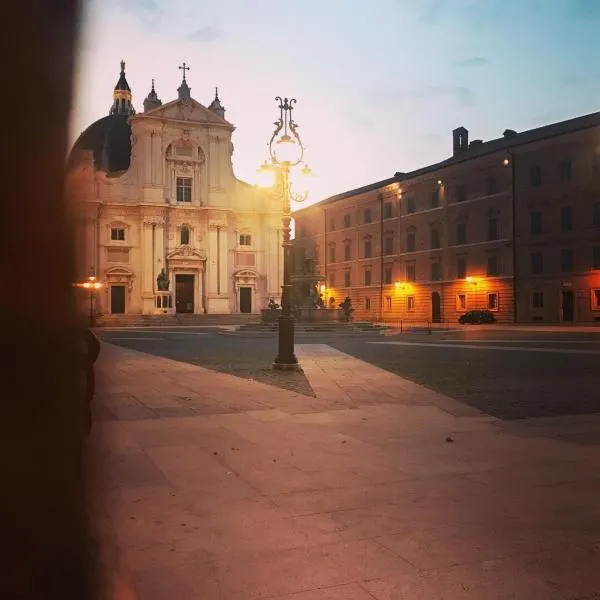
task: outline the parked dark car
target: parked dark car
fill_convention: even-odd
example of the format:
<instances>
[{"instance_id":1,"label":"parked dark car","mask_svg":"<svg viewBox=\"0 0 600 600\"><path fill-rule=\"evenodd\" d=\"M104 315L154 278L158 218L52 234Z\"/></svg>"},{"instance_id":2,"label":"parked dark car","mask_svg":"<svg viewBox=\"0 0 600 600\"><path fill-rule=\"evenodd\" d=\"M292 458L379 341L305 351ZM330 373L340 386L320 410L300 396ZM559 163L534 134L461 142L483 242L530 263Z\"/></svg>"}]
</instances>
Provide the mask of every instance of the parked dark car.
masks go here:
<instances>
[{"instance_id":1,"label":"parked dark car","mask_svg":"<svg viewBox=\"0 0 600 600\"><path fill-rule=\"evenodd\" d=\"M485 310L471 310L460 316L458 320L460 324L491 324L496 323L496 319L492 312Z\"/></svg>"}]
</instances>

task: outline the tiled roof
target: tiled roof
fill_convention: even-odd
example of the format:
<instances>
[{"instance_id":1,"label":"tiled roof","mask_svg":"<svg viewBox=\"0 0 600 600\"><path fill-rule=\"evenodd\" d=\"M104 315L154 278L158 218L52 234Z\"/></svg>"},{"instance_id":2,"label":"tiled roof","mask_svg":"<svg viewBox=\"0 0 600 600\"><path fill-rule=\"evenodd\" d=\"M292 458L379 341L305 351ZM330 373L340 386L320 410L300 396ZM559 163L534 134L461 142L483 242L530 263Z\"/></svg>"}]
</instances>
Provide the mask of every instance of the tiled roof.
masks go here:
<instances>
[{"instance_id":1,"label":"tiled roof","mask_svg":"<svg viewBox=\"0 0 600 600\"><path fill-rule=\"evenodd\" d=\"M343 199L378 189L399 181L405 181L482 156L503 150L508 151L513 148L546 139L563 135L585 129L600 126L600 111L586 115L517 133L511 130L506 130L503 137L469 146L469 148L445 160L410 172L397 172L394 177L383 180L358 188L334 195L297 212L336 202Z\"/></svg>"}]
</instances>

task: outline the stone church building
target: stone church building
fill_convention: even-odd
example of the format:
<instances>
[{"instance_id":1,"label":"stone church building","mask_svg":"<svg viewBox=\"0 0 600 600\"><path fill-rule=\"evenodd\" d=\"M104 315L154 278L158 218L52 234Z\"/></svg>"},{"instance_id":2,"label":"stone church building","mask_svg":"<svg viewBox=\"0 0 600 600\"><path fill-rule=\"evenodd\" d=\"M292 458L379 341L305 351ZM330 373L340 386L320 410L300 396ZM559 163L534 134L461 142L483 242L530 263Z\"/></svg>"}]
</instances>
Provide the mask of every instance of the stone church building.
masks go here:
<instances>
[{"instance_id":1,"label":"stone church building","mask_svg":"<svg viewBox=\"0 0 600 600\"><path fill-rule=\"evenodd\" d=\"M108 115L89 126L78 138L68 158L67 191L74 208L78 280L85 281L91 271L103 284L96 297L96 313L104 314L220 313L257 312L266 307L270 297L279 298L283 275L283 256L281 247L282 201L277 195L238 180L233 173L232 162L234 126L225 119L225 111L217 93L207 108L193 98L186 77L187 66L183 63L183 79L175 100L163 104L158 96L153 82L140 114L134 110L130 87L125 76L125 63L121 61L121 73L113 93L113 103Z\"/></svg>"}]
</instances>

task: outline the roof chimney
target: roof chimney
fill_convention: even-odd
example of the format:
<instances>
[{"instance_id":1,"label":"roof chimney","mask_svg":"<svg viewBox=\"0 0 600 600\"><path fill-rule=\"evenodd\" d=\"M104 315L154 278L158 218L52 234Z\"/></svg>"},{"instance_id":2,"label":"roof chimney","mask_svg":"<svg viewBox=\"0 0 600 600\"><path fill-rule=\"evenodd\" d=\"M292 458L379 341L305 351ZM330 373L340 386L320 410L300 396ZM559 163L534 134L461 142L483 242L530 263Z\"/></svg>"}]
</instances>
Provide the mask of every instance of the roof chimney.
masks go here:
<instances>
[{"instance_id":1,"label":"roof chimney","mask_svg":"<svg viewBox=\"0 0 600 600\"><path fill-rule=\"evenodd\" d=\"M462 126L453 130L453 156L456 156L461 153L467 150L469 145L468 138L468 130Z\"/></svg>"}]
</instances>

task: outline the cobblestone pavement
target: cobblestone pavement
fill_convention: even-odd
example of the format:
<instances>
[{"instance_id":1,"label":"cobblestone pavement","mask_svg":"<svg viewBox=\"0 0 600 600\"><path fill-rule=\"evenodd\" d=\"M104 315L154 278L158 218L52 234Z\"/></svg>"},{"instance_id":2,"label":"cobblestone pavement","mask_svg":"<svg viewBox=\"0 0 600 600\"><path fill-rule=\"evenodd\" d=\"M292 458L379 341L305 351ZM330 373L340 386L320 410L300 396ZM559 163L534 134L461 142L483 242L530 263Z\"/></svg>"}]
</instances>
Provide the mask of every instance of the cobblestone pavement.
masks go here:
<instances>
[{"instance_id":1,"label":"cobblestone pavement","mask_svg":"<svg viewBox=\"0 0 600 600\"><path fill-rule=\"evenodd\" d=\"M387 336L381 343L359 343L354 340L332 341L331 346L404 377L502 419L515 419L600 412L600 335L563 333L471 331L467 330L455 333L424 335Z\"/></svg>"},{"instance_id":2,"label":"cobblestone pavement","mask_svg":"<svg viewBox=\"0 0 600 600\"><path fill-rule=\"evenodd\" d=\"M150 329L134 330L127 329L107 331L99 330L100 337L117 345L145 352L153 355L198 365L220 372L230 374L248 380L254 380L308 396L314 395L310 385L303 373L276 371L272 369L272 363L277 354L277 337L259 339L230 337L220 335L213 329L190 328L184 330Z\"/></svg>"},{"instance_id":3,"label":"cobblestone pavement","mask_svg":"<svg viewBox=\"0 0 600 600\"><path fill-rule=\"evenodd\" d=\"M323 343L502 419L515 419L600 412L600 335L577 332L502 331L466 328L458 332L385 336L343 337L328 335L312 339L309 343ZM252 379L309 396L314 394L304 374L275 372L270 368L277 351L277 336L251 338L219 335L212 330L187 329L183 331L148 331L124 330L99 333L107 341L151 354L199 365L246 379Z\"/></svg>"}]
</instances>

